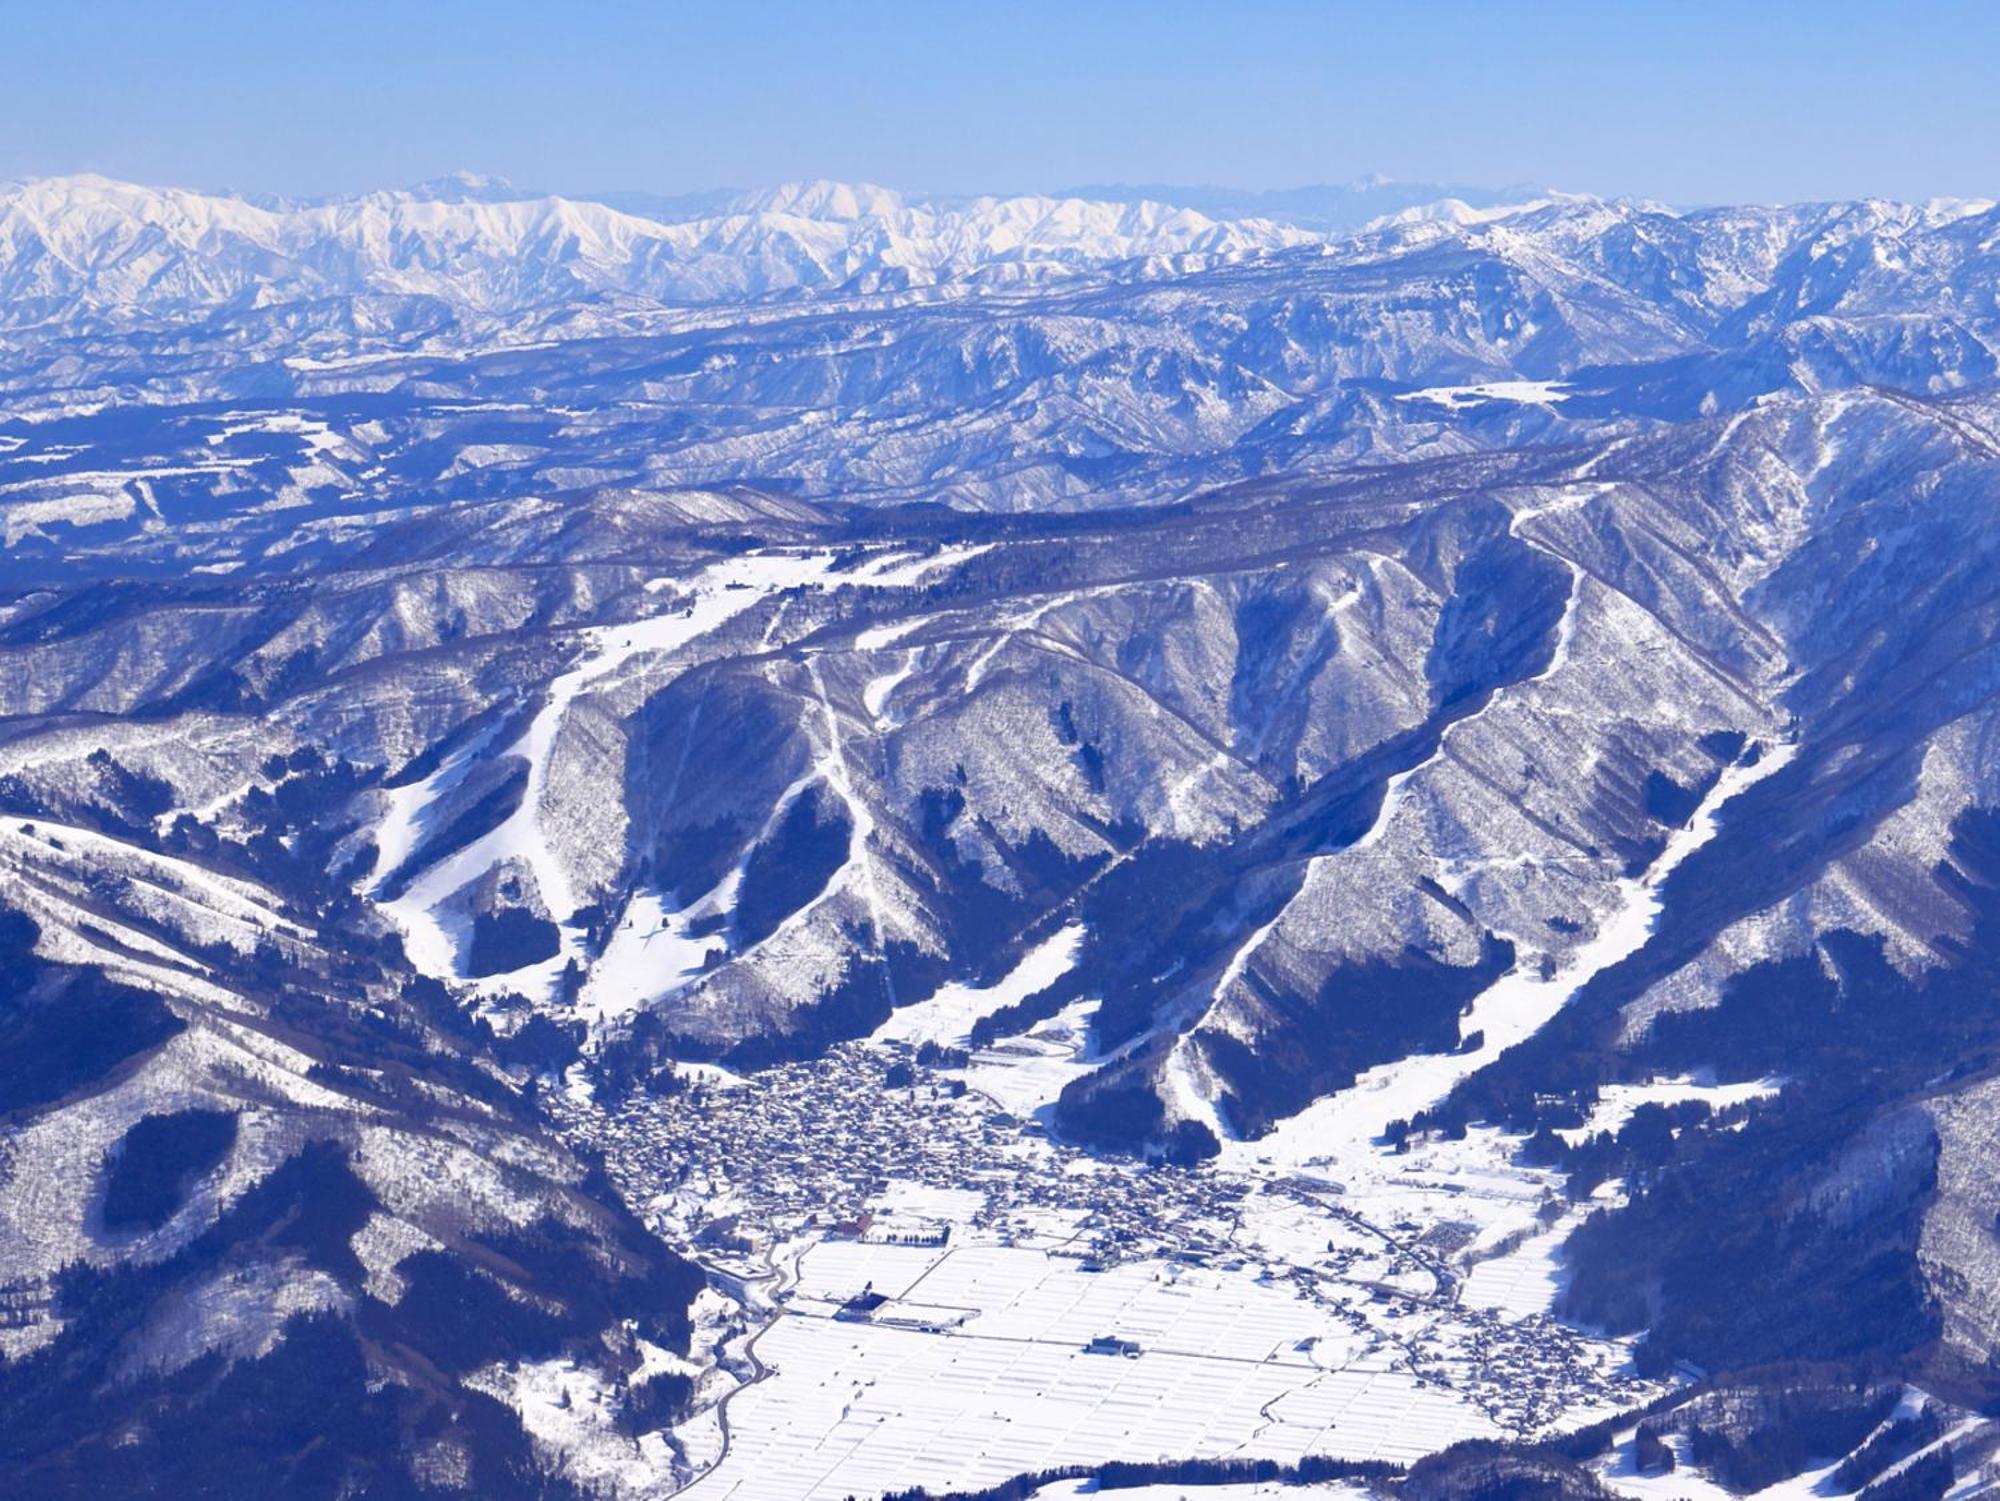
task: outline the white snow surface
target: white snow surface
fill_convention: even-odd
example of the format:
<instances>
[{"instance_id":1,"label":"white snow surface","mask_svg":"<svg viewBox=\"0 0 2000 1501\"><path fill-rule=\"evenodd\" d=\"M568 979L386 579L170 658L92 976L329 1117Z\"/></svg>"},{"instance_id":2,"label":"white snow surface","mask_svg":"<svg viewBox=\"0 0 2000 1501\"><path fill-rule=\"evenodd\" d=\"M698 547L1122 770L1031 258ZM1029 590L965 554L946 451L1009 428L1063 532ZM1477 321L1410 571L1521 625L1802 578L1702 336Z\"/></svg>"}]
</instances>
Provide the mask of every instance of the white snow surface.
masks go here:
<instances>
[{"instance_id":1,"label":"white snow surface","mask_svg":"<svg viewBox=\"0 0 2000 1501\"><path fill-rule=\"evenodd\" d=\"M1308 1452L1409 1460L1458 1438L1498 1432L1482 1413L1454 1393L1415 1381L1388 1346L1377 1346L1286 1286L1247 1273L1137 1261L1094 1273L1040 1250L976 1244L947 1250L826 1244L810 1249L801 1266L800 1298L757 1341L758 1356L774 1374L734 1395L729 1455L687 1492L706 1501L816 1501L922 1484L934 1489L972 1488L1056 1464L1171 1455L1296 1458ZM833 1321L831 1309L866 1282L929 1321L950 1322L944 1332ZM1085 1343L1107 1333L1141 1345L1136 1357L1085 1353Z\"/></svg>"},{"instance_id":2,"label":"white snow surface","mask_svg":"<svg viewBox=\"0 0 2000 1501\"><path fill-rule=\"evenodd\" d=\"M1073 967L1085 932L1081 924L1072 923L1050 936L1024 955L1012 971L986 988L958 982L947 983L925 1000L900 1008L878 1028L870 1040L964 1046L975 1022L1000 1008L1014 1004L1048 987Z\"/></svg>"},{"instance_id":3,"label":"white snow surface","mask_svg":"<svg viewBox=\"0 0 2000 1501\"><path fill-rule=\"evenodd\" d=\"M1349 1482L1328 1482L1303 1486L1254 1482L1228 1483L1191 1488L1183 1484L1164 1483L1134 1487L1122 1487L1112 1493L1101 1490L1094 1481L1065 1481L1038 1488L1032 1494L1032 1501L1068 1501L1081 1497L1112 1497L1116 1501L1249 1501L1253 1498L1290 1497L1310 1501L1314 1498L1346 1498L1350 1501L1358 1501L1373 1494L1365 1485Z\"/></svg>"},{"instance_id":4,"label":"white snow surface","mask_svg":"<svg viewBox=\"0 0 2000 1501\"><path fill-rule=\"evenodd\" d=\"M1616 1133L1642 1105L1703 1101L1719 1112L1736 1105L1770 1098L1779 1092L1785 1081L1777 1077L1730 1084L1707 1083L1693 1077L1674 1077L1633 1084L1609 1083L1601 1086L1598 1103L1583 1126L1558 1130L1556 1134L1573 1144L1601 1133Z\"/></svg>"},{"instance_id":5,"label":"white snow surface","mask_svg":"<svg viewBox=\"0 0 2000 1501\"><path fill-rule=\"evenodd\" d=\"M1454 409L1478 404L1483 401L1496 401L1527 405L1556 406L1572 394L1565 383L1556 381L1504 380L1472 385L1430 388L1397 394L1396 400L1407 402L1426 401Z\"/></svg>"},{"instance_id":6,"label":"white snow surface","mask_svg":"<svg viewBox=\"0 0 2000 1501\"><path fill-rule=\"evenodd\" d=\"M564 1471L592 1492L617 1498L661 1496L675 1489L674 1455L665 1433L655 1432L629 1438L616 1427L619 1398L611 1381L596 1369L565 1358L491 1366L471 1375L466 1383L512 1406L538 1451L561 1462Z\"/></svg>"}]
</instances>

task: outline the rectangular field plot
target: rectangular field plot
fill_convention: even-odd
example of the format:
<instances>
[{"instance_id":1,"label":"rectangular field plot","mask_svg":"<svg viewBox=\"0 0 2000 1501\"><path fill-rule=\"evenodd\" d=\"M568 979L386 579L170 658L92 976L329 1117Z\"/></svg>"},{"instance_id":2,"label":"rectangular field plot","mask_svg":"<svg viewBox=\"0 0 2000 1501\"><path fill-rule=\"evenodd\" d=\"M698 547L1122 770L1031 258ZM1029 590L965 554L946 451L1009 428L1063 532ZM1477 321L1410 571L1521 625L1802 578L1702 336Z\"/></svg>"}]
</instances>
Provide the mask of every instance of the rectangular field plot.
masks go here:
<instances>
[{"instance_id":1,"label":"rectangular field plot","mask_svg":"<svg viewBox=\"0 0 2000 1501\"><path fill-rule=\"evenodd\" d=\"M1474 1267L1464 1283L1463 1302L1470 1307L1492 1309L1515 1319L1549 1311L1562 1288L1567 1274L1561 1259L1562 1234L1551 1233L1531 1240L1506 1255L1483 1261Z\"/></svg>"},{"instance_id":2,"label":"rectangular field plot","mask_svg":"<svg viewBox=\"0 0 2000 1501\"><path fill-rule=\"evenodd\" d=\"M813 1246L801 1259L795 1293L800 1297L840 1303L869 1287L891 1298L903 1296L947 1254L942 1248L872 1244L855 1241L826 1241Z\"/></svg>"},{"instance_id":3,"label":"rectangular field plot","mask_svg":"<svg viewBox=\"0 0 2000 1501\"><path fill-rule=\"evenodd\" d=\"M1306 1453L1334 1454L1344 1458L1413 1461L1463 1439L1500 1436L1500 1431L1483 1412L1444 1387L1419 1385L1406 1370L1393 1368L1394 1351L1386 1347L1285 1394L1268 1409L1274 1427L1254 1452L1292 1460Z\"/></svg>"}]
</instances>

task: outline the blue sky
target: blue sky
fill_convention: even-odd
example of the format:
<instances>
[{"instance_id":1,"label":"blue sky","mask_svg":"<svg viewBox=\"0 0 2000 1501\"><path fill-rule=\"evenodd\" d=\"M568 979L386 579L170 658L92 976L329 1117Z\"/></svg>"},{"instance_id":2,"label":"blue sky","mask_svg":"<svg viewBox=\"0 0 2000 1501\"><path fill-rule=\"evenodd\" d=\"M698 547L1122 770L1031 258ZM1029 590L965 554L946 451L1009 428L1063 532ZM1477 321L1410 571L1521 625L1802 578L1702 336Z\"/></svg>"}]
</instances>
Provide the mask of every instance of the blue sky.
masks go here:
<instances>
[{"instance_id":1,"label":"blue sky","mask_svg":"<svg viewBox=\"0 0 2000 1501\"><path fill-rule=\"evenodd\" d=\"M1085 182L1168 182L1260 187L1343 181L1365 174L1487 184L1527 182L1684 202L2000 194L2000 6L1738 3L1512 4L1097 3L636 5L443 0L132 4L119 0L41 0L0 9L9 64L0 97L0 177L89 170L146 181L269 192L326 193L402 184L462 167L560 191L682 191L827 176L939 191L1044 189Z\"/></svg>"}]
</instances>

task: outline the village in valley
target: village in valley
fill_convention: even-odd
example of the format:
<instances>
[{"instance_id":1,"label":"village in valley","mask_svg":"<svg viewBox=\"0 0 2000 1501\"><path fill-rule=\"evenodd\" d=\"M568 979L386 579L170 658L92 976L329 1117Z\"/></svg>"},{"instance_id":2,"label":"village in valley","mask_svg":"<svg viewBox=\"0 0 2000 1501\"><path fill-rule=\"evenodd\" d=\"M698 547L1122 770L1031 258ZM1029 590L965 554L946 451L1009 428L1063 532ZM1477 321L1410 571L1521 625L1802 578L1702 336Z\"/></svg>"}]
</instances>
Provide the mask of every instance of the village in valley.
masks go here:
<instances>
[{"instance_id":1,"label":"village in valley","mask_svg":"<svg viewBox=\"0 0 2000 1501\"><path fill-rule=\"evenodd\" d=\"M579 1084L551 1101L565 1134L597 1152L627 1200L670 1244L691 1247L710 1277L697 1414L675 1435L683 1468L715 1497L847 1495L900 1481L966 1488L1084 1456L1145 1459L1173 1449L1217 1457L1412 1459L1464 1434L1523 1437L1592 1421L1647 1398L1622 1342L1590 1338L1552 1319L1558 1241L1586 1209L1561 1200L1552 1175L1514 1163L1514 1141L1477 1129L1464 1140L1314 1154L1310 1120L1192 1167L1100 1157L1050 1138L1046 1106L1084 1046L1079 1018L1067 1016L977 1051L897 1027L806 1060L739 1075L711 1065L677 1065L672 1083L601 1100Z\"/></svg>"}]
</instances>

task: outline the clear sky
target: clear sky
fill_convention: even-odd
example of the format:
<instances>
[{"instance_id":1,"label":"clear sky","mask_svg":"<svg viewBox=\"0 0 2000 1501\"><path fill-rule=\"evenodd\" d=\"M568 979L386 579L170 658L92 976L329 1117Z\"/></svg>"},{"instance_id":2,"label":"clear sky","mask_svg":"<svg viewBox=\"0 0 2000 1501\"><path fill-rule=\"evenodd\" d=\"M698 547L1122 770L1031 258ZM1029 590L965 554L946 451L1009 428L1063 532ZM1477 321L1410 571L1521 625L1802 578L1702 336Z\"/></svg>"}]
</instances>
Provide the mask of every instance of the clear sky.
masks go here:
<instances>
[{"instance_id":1,"label":"clear sky","mask_svg":"<svg viewBox=\"0 0 2000 1501\"><path fill-rule=\"evenodd\" d=\"M88 170L150 182L310 195L391 186L466 168L557 191L681 191L828 176L931 191L1018 191L1092 182L1202 183L1255 188L1348 180L1365 174L1494 185L1527 182L1685 203L1843 197L2000 196L2000 5L1680 0L1670 3L1293 3L1289 0L1021 3L617 4L572 0L261 0L257 4L172 0L17 0L0 4L0 178Z\"/></svg>"}]
</instances>

